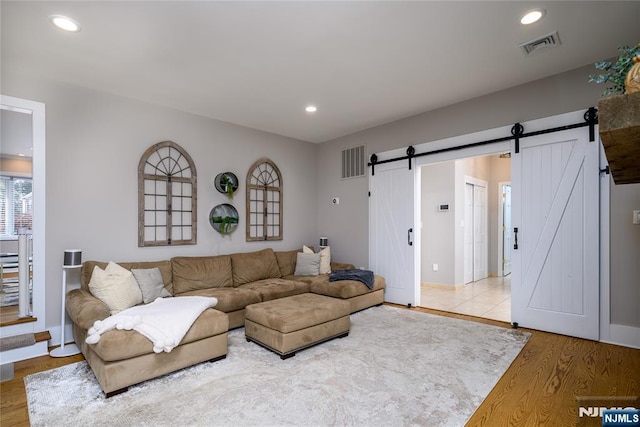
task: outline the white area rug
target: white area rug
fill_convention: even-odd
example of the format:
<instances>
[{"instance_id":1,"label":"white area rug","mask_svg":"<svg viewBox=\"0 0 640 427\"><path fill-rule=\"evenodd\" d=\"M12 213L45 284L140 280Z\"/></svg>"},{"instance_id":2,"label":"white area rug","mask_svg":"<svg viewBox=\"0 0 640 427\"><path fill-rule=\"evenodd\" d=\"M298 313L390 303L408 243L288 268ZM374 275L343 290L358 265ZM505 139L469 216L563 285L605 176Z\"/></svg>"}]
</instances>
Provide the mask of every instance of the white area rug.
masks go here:
<instances>
[{"instance_id":1,"label":"white area rug","mask_svg":"<svg viewBox=\"0 0 640 427\"><path fill-rule=\"evenodd\" d=\"M197 365L133 387L126 393L105 399L89 367L83 362L28 376L25 380L30 420L33 426L206 426L279 426L284 425L307 426L343 425L376 426L418 425L423 426L462 426L478 407L526 343L530 335L519 331L386 306L369 309L351 316L351 332L348 337L327 342L300 352L296 356L286 360L253 343L246 342L243 328L229 332L229 355L222 361Z\"/></svg>"}]
</instances>

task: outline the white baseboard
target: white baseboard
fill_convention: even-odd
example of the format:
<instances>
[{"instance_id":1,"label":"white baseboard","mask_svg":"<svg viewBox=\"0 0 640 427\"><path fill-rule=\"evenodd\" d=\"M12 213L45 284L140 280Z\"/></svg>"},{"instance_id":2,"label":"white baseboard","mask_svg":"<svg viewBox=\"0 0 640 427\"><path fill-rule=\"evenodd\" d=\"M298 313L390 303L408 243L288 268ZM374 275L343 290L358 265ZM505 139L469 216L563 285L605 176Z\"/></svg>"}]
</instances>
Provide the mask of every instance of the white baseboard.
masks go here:
<instances>
[{"instance_id":1,"label":"white baseboard","mask_svg":"<svg viewBox=\"0 0 640 427\"><path fill-rule=\"evenodd\" d=\"M640 328L624 325L610 324L608 329L609 335L608 337L601 337L601 342L633 348L640 349Z\"/></svg>"},{"instance_id":2,"label":"white baseboard","mask_svg":"<svg viewBox=\"0 0 640 427\"><path fill-rule=\"evenodd\" d=\"M430 282L421 282L421 285L431 286L436 287L448 289L452 290L461 288L465 286L465 284L460 284L454 285L438 283Z\"/></svg>"}]
</instances>

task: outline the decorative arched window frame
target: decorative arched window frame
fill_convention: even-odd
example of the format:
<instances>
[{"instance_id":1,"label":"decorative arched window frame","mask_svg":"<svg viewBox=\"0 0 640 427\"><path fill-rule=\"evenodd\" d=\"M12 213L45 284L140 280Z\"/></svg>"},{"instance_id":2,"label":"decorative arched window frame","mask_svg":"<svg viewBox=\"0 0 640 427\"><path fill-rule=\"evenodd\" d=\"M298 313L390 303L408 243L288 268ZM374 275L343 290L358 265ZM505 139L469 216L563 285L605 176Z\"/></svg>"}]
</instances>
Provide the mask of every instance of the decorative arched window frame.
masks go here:
<instances>
[{"instance_id":1,"label":"decorative arched window frame","mask_svg":"<svg viewBox=\"0 0 640 427\"><path fill-rule=\"evenodd\" d=\"M197 244L197 175L195 165L190 155L179 145L171 141L163 141L148 148L141 157L138 168L138 247L150 246L187 245Z\"/></svg>"},{"instance_id":2,"label":"decorative arched window frame","mask_svg":"<svg viewBox=\"0 0 640 427\"><path fill-rule=\"evenodd\" d=\"M260 158L248 170L246 182L246 241L268 241L283 240L283 184L281 172L274 162L267 158Z\"/></svg>"}]
</instances>

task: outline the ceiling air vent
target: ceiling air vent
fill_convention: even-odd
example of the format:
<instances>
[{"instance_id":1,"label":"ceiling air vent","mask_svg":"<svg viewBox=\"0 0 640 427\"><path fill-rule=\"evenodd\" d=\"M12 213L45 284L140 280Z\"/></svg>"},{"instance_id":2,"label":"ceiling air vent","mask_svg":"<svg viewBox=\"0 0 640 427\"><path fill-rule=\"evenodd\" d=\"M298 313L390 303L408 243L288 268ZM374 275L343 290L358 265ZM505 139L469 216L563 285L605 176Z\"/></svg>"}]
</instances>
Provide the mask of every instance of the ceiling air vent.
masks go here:
<instances>
[{"instance_id":1,"label":"ceiling air vent","mask_svg":"<svg viewBox=\"0 0 640 427\"><path fill-rule=\"evenodd\" d=\"M532 54L534 52L557 46L561 44L557 30L555 32L527 42L523 43L519 45L525 54L528 55Z\"/></svg>"},{"instance_id":2,"label":"ceiling air vent","mask_svg":"<svg viewBox=\"0 0 640 427\"><path fill-rule=\"evenodd\" d=\"M366 172L365 147L364 145L348 149L342 151L342 179L352 178L365 176Z\"/></svg>"}]
</instances>

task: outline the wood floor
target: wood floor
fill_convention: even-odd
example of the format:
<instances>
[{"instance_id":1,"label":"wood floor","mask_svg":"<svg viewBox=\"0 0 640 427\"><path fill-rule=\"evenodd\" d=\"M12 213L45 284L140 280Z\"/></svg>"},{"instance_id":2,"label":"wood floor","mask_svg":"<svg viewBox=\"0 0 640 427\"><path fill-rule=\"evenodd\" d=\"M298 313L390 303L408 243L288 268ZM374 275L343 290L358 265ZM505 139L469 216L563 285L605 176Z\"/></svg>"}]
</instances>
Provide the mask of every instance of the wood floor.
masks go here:
<instances>
[{"instance_id":1,"label":"wood floor","mask_svg":"<svg viewBox=\"0 0 640 427\"><path fill-rule=\"evenodd\" d=\"M34 317L30 317L20 318L18 316L19 310L17 305L12 306L0 307L0 326L6 326L18 324L23 323L36 322L38 318Z\"/></svg>"},{"instance_id":2,"label":"wood floor","mask_svg":"<svg viewBox=\"0 0 640 427\"><path fill-rule=\"evenodd\" d=\"M640 396L640 350L606 344L537 331L527 330L532 336L513 363L469 421L467 426L575 426L578 422L578 396ZM53 358L45 356L15 363L15 379L0 384L0 425L4 427L29 425L23 377L27 375L82 360L82 355L65 358ZM415 307L413 310L470 320L498 326L509 327L507 323Z\"/></svg>"}]
</instances>

